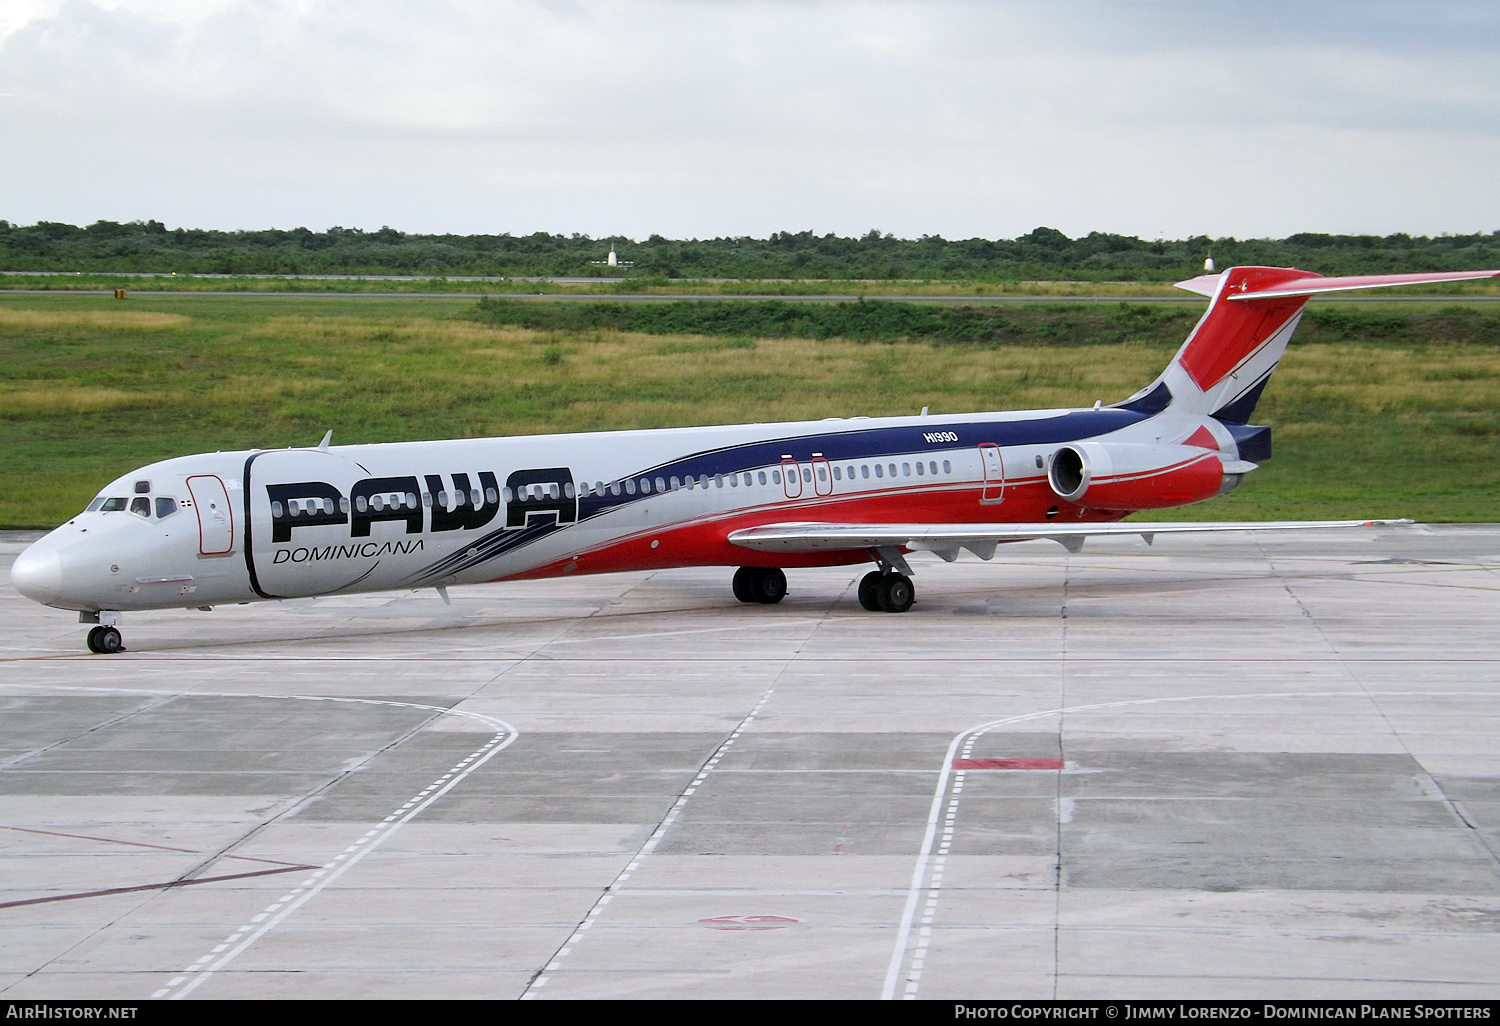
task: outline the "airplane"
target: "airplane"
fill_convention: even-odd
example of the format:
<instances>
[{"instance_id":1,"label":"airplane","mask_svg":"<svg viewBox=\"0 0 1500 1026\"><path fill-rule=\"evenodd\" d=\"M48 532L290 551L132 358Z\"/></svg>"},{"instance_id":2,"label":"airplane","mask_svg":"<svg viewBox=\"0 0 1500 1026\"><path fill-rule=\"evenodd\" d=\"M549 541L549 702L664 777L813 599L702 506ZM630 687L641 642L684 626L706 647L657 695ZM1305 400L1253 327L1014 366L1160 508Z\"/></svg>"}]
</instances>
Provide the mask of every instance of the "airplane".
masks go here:
<instances>
[{"instance_id":1,"label":"airplane","mask_svg":"<svg viewBox=\"0 0 1500 1026\"><path fill-rule=\"evenodd\" d=\"M775 604L787 594L786 568L875 563L858 585L858 602L870 612L905 613L915 600L907 553L924 550L952 562L963 548L988 561L1001 543L1050 537L1076 553L1088 536L1275 530L1342 528L1402 521L1224 522L1121 522L1131 513L1193 504L1230 491L1271 454L1270 428L1249 421L1310 297L1349 290L1500 277L1500 271L1326 277L1294 268L1243 266L1177 283L1211 303L1165 371L1146 388L1111 406L933 416L909 416L336 446L329 431L318 446L208 453L155 462L112 481L81 513L27 548L12 565L12 583L22 595L49 606L78 612L93 653L123 651L119 622L126 612L401 589L435 588L446 602L449 585L693 566L733 566L732 592L742 602Z\"/></svg>"}]
</instances>

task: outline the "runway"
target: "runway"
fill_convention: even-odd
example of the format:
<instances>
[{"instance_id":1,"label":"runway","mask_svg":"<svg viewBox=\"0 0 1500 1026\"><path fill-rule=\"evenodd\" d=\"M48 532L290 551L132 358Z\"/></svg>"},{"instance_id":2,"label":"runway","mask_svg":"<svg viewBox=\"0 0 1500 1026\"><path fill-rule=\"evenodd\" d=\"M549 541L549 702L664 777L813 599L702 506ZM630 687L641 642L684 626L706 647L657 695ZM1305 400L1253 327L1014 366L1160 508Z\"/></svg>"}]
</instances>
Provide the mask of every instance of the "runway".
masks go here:
<instances>
[{"instance_id":1,"label":"runway","mask_svg":"<svg viewBox=\"0 0 1500 1026\"><path fill-rule=\"evenodd\" d=\"M1500 527L1416 527L1326 535L1104 539L1071 556L1052 541L1003 546L992 563L914 558L918 604L904 616L862 612L852 586L865 567L789 571L790 596L778 607L742 606L730 597L728 569L683 570L451 589L449 606L432 590L127 616L123 655L88 656L75 616L26 602L8 585L8 566L32 534L0 534L0 988L5 999L390 998L1498 998L1500 982Z\"/></svg>"}]
</instances>

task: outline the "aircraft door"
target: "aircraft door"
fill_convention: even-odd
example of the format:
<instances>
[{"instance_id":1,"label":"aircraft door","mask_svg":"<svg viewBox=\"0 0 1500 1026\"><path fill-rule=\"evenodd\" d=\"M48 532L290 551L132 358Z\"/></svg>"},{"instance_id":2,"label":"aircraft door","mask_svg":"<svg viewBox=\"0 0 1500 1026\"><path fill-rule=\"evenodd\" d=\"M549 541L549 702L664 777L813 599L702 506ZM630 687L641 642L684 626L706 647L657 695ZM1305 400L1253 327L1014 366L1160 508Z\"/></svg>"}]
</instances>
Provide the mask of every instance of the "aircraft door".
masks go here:
<instances>
[{"instance_id":1,"label":"aircraft door","mask_svg":"<svg viewBox=\"0 0 1500 1026\"><path fill-rule=\"evenodd\" d=\"M984 443L979 446L984 476L984 487L981 500L981 504L998 504L1003 501L1005 485L1003 460L1000 448L993 443Z\"/></svg>"},{"instance_id":2,"label":"aircraft door","mask_svg":"<svg viewBox=\"0 0 1500 1026\"><path fill-rule=\"evenodd\" d=\"M205 556L231 555L234 545L234 516L226 488L222 479L216 475L195 475L187 478L186 483L192 498L199 526L200 536L199 554Z\"/></svg>"},{"instance_id":3,"label":"aircraft door","mask_svg":"<svg viewBox=\"0 0 1500 1026\"><path fill-rule=\"evenodd\" d=\"M811 466L814 488L817 495L828 495L832 493L832 481L831 468L828 460L821 456L815 456L811 461Z\"/></svg>"},{"instance_id":4,"label":"aircraft door","mask_svg":"<svg viewBox=\"0 0 1500 1026\"><path fill-rule=\"evenodd\" d=\"M801 467L795 460L783 459L781 466L783 483L786 496L792 499L801 497L803 490Z\"/></svg>"}]
</instances>

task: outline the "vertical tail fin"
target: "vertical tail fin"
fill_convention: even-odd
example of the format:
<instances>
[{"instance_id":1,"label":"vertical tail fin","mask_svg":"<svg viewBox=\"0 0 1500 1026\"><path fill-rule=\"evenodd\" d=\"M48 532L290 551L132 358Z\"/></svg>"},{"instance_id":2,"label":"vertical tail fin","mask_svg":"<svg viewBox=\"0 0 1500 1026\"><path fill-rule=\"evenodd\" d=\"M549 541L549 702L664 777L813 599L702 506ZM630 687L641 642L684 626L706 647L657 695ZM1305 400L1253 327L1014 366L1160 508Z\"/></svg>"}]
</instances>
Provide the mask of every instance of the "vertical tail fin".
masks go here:
<instances>
[{"instance_id":1,"label":"vertical tail fin","mask_svg":"<svg viewBox=\"0 0 1500 1026\"><path fill-rule=\"evenodd\" d=\"M1153 384L1120 405L1152 414L1169 408L1196 417L1210 416L1225 424L1245 425L1297 326L1308 299L1320 293L1500 277L1500 271L1446 272L1346 277L1326 277L1294 268L1244 266L1178 283L1178 287L1210 297L1210 305L1164 373Z\"/></svg>"}]
</instances>

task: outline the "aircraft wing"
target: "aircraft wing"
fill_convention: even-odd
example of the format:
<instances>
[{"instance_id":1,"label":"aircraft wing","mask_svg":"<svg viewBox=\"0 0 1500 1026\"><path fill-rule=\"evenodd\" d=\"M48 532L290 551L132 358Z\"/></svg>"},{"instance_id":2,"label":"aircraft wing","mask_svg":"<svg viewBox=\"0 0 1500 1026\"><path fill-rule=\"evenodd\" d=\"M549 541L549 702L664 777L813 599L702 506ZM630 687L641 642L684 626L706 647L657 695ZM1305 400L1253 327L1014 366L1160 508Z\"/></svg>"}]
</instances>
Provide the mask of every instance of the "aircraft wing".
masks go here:
<instances>
[{"instance_id":1,"label":"aircraft wing","mask_svg":"<svg viewBox=\"0 0 1500 1026\"><path fill-rule=\"evenodd\" d=\"M930 551L951 562L962 547L987 560L993 556L997 543L1050 538L1076 553L1089 536L1140 535L1149 545L1157 534L1341 529L1412 524L1412 519L1395 520L1220 522L1167 522L960 524L868 524L800 522L776 524L738 530L727 535L732 544L759 551L803 553L836 550L889 550Z\"/></svg>"}]
</instances>

